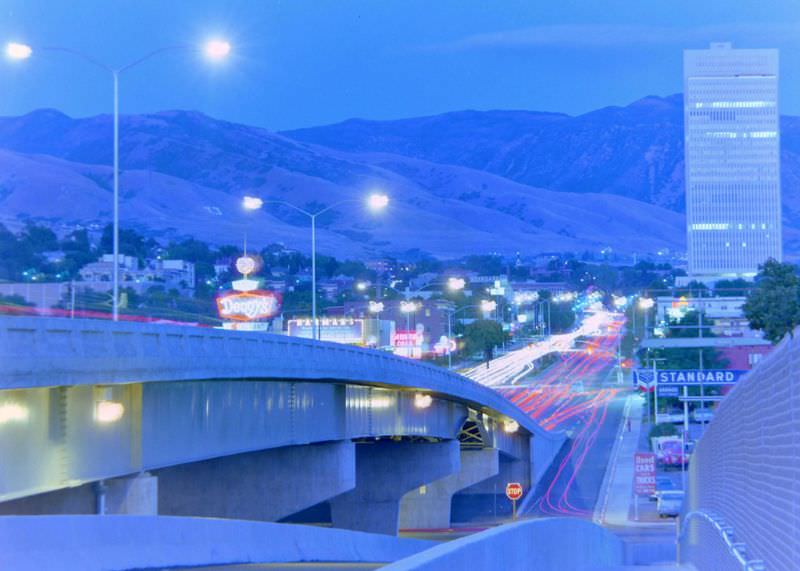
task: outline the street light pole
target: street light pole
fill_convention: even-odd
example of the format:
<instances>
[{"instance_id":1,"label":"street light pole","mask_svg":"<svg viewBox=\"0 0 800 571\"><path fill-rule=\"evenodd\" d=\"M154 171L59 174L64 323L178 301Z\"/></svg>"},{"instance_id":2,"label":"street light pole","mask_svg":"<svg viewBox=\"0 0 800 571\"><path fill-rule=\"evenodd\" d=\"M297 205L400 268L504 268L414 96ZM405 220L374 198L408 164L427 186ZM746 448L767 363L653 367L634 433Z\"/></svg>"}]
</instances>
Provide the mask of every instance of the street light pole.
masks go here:
<instances>
[{"instance_id":1,"label":"street light pole","mask_svg":"<svg viewBox=\"0 0 800 571\"><path fill-rule=\"evenodd\" d=\"M43 51L52 51L66 53L80 58L111 74L113 86L113 226L112 249L113 253L112 286L112 317L114 321L118 321L119 313L119 78L120 74L159 54L176 50L196 50L197 46L187 44L164 47L150 52L128 64L121 67L112 67L81 51L70 48L54 46L47 46L39 48ZM230 44L221 40L211 40L205 44L202 50L211 59L218 60L227 56L230 51ZM11 59L20 60L29 58L33 53L33 47L13 42L6 45L6 55Z\"/></svg>"},{"instance_id":2,"label":"street light pole","mask_svg":"<svg viewBox=\"0 0 800 571\"><path fill-rule=\"evenodd\" d=\"M319 326L317 320L317 305L316 300L317 296L316 279L316 220L317 214L310 214L311 224L311 250L312 272L312 336L315 341L319 339Z\"/></svg>"},{"instance_id":3,"label":"street light pole","mask_svg":"<svg viewBox=\"0 0 800 571\"><path fill-rule=\"evenodd\" d=\"M118 322L119 312L119 72L116 70L111 70L113 81L113 94L114 98L113 105L113 284L112 319Z\"/></svg>"},{"instance_id":4,"label":"street light pole","mask_svg":"<svg viewBox=\"0 0 800 571\"><path fill-rule=\"evenodd\" d=\"M452 341L452 316L453 312L448 311L448 342L447 346L448 364L448 369L452 369L452 353L451 349Z\"/></svg>"},{"instance_id":5,"label":"street light pole","mask_svg":"<svg viewBox=\"0 0 800 571\"><path fill-rule=\"evenodd\" d=\"M311 212L286 201L278 200L263 200L257 197L245 196L242 201L245 208L251 210L259 209L265 204L274 204L288 207L308 217L311 222L311 243L312 289L311 295L312 307L312 338L316 341L319 337L319 331L317 315L316 262L316 221L317 217L341 205L354 202L361 202L357 199L344 199L315 212ZM368 196L367 202L370 209L374 211L380 211L388 205L389 199L385 194L374 193Z\"/></svg>"}]
</instances>

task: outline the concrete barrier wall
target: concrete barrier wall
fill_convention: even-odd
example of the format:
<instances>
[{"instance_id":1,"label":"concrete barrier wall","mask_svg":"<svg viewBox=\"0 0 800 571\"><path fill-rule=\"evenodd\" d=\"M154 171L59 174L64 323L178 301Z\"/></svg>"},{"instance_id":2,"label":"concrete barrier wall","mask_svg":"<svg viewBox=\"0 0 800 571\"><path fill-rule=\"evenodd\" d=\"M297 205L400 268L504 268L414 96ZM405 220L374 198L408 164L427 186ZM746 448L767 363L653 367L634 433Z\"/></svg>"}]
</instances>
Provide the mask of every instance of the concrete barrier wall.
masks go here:
<instances>
[{"instance_id":1,"label":"concrete barrier wall","mask_svg":"<svg viewBox=\"0 0 800 571\"><path fill-rule=\"evenodd\" d=\"M358 384L397 387L428 391L469 405L479 410L492 411L494 416L512 418L525 430L540 438L561 441L564 436L551 434L496 391L443 368L373 350L340 344L272 334L240 332L194 327L94 320L0 316L0 389L12 389L87 384L104 384L201 380L206 379L277 379L337 381Z\"/></svg>"},{"instance_id":2,"label":"concrete barrier wall","mask_svg":"<svg viewBox=\"0 0 800 571\"><path fill-rule=\"evenodd\" d=\"M622 565L624 561L624 551L622 541L610 532L588 521L568 518L551 518L523 521L498 527L470 536L442 544L384 567L382 571L439 571L447 569L468 569L472 571L586 571Z\"/></svg>"},{"instance_id":3,"label":"concrete barrier wall","mask_svg":"<svg viewBox=\"0 0 800 571\"><path fill-rule=\"evenodd\" d=\"M0 569L19 571L117 571L123 570L238 563L333 561L352 562L390 562L431 547L431 542L364 533L307 526L230 520L153 516L0 516Z\"/></svg>"},{"instance_id":4,"label":"concrete barrier wall","mask_svg":"<svg viewBox=\"0 0 800 571\"><path fill-rule=\"evenodd\" d=\"M721 517L731 527L737 542L746 543L747 559L764 561L770 571L800 569L800 440L800 370L797 365L800 354L800 340L796 329L794 338L787 337L744 378L719 405L714 418L698 443L690 463L688 494L684 512L699 511ZM703 570L717 569L715 562L706 556L714 550L704 547L710 528L700 517L688 523L682 542L683 557Z\"/></svg>"}]
</instances>

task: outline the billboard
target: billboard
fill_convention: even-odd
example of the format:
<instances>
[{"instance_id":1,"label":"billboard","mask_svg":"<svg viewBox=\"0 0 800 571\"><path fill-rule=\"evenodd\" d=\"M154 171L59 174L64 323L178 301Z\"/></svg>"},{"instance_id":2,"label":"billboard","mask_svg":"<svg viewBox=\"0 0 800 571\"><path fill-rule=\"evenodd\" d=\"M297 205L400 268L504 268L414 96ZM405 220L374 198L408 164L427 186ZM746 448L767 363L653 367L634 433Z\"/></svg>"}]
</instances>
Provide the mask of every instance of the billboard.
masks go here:
<instances>
[{"instance_id":1,"label":"billboard","mask_svg":"<svg viewBox=\"0 0 800 571\"><path fill-rule=\"evenodd\" d=\"M364 320L346 317L317 318L319 340L348 344L361 344L365 343ZM313 319L293 319L288 321L288 335L290 336L313 339Z\"/></svg>"},{"instance_id":2,"label":"billboard","mask_svg":"<svg viewBox=\"0 0 800 571\"><path fill-rule=\"evenodd\" d=\"M422 329L408 331L404 330L396 331L392 337L392 345L396 355L417 359L421 359L423 355L424 335Z\"/></svg>"},{"instance_id":3,"label":"billboard","mask_svg":"<svg viewBox=\"0 0 800 571\"><path fill-rule=\"evenodd\" d=\"M656 492L656 458L654 453L646 452L636 452L634 458L634 494L640 496L649 496Z\"/></svg>"},{"instance_id":4,"label":"billboard","mask_svg":"<svg viewBox=\"0 0 800 571\"><path fill-rule=\"evenodd\" d=\"M219 316L224 320L244 321L245 322L274 317L280 310L281 296L277 293L258 289L244 292L236 291L230 291L219 295L216 300Z\"/></svg>"}]
</instances>

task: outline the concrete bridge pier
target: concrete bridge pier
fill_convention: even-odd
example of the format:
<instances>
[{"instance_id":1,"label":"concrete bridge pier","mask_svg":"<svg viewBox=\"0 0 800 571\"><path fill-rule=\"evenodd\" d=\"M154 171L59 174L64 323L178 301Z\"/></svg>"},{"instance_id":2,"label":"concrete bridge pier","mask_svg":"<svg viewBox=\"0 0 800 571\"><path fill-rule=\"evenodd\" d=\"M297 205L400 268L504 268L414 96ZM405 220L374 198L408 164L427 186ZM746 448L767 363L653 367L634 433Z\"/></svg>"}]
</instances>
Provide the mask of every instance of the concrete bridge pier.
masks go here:
<instances>
[{"instance_id":1,"label":"concrete bridge pier","mask_svg":"<svg viewBox=\"0 0 800 571\"><path fill-rule=\"evenodd\" d=\"M269 521L277 521L354 488L356 483L355 472L355 445L351 440L299 446L291 446L241 454L187 464L159 470L159 514L166 515L197 516Z\"/></svg>"},{"instance_id":2,"label":"concrete bridge pier","mask_svg":"<svg viewBox=\"0 0 800 571\"><path fill-rule=\"evenodd\" d=\"M333 527L393 535L398 533L401 500L405 493L460 471L460 446L458 441L451 440L437 443L376 441L358 444L356 450L356 488L337 497L330 501Z\"/></svg>"},{"instance_id":3,"label":"concrete bridge pier","mask_svg":"<svg viewBox=\"0 0 800 571\"><path fill-rule=\"evenodd\" d=\"M499 450L491 448L477 450L462 450L460 454L461 467L458 472L409 492L403 496L400 506L400 527L406 529L421 529L446 528L451 525L451 514L452 498L455 493L497 475L499 471Z\"/></svg>"},{"instance_id":4,"label":"concrete bridge pier","mask_svg":"<svg viewBox=\"0 0 800 571\"><path fill-rule=\"evenodd\" d=\"M118 477L30 496L0 503L0 515L43 515L48 514L57 515L75 514L136 515L157 515L158 497L158 483L157 478L146 472Z\"/></svg>"}]
</instances>

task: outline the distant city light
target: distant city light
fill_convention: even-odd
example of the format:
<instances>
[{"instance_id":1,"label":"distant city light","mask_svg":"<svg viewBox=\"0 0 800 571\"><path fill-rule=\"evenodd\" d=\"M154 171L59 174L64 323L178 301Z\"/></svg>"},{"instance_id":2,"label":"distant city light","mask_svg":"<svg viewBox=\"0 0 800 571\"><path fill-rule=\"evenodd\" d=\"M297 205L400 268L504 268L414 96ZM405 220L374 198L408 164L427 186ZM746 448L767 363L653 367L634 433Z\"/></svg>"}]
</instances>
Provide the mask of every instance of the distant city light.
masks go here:
<instances>
[{"instance_id":1,"label":"distant city light","mask_svg":"<svg viewBox=\"0 0 800 571\"><path fill-rule=\"evenodd\" d=\"M20 60L29 58L32 54L32 48L25 44L11 42L6 45L6 56L11 59Z\"/></svg>"},{"instance_id":2,"label":"distant city light","mask_svg":"<svg viewBox=\"0 0 800 571\"><path fill-rule=\"evenodd\" d=\"M255 210L260 209L263 205L263 200L258 197L249 196L245 196L242 201L242 205L245 209L250 210Z\"/></svg>"},{"instance_id":3,"label":"distant city light","mask_svg":"<svg viewBox=\"0 0 800 571\"><path fill-rule=\"evenodd\" d=\"M641 309L649 309L653 307L655 302L652 298L640 298L639 303L640 310Z\"/></svg>"},{"instance_id":4,"label":"distant city light","mask_svg":"<svg viewBox=\"0 0 800 571\"><path fill-rule=\"evenodd\" d=\"M418 310L418 304L414 302L408 301L402 301L400 304L400 308L401 312L406 313L412 313Z\"/></svg>"},{"instance_id":5,"label":"distant city light","mask_svg":"<svg viewBox=\"0 0 800 571\"><path fill-rule=\"evenodd\" d=\"M231 50L231 46L227 41L215 39L207 42L204 50L207 57L213 60L220 60L228 56Z\"/></svg>"},{"instance_id":6,"label":"distant city light","mask_svg":"<svg viewBox=\"0 0 800 571\"><path fill-rule=\"evenodd\" d=\"M359 291L364 291L368 288L369 284L366 282L358 282L356 285L356 289Z\"/></svg>"},{"instance_id":7,"label":"distant city light","mask_svg":"<svg viewBox=\"0 0 800 571\"><path fill-rule=\"evenodd\" d=\"M491 312L496 310L497 306L496 301L492 300L483 300L480 305L482 312Z\"/></svg>"},{"instance_id":8,"label":"distant city light","mask_svg":"<svg viewBox=\"0 0 800 571\"><path fill-rule=\"evenodd\" d=\"M383 311L384 310L384 306L383 302L370 301L368 305L369 307L369 311L372 313L379 313Z\"/></svg>"},{"instance_id":9,"label":"distant city light","mask_svg":"<svg viewBox=\"0 0 800 571\"><path fill-rule=\"evenodd\" d=\"M370 210L377 211L384 210L382 209L386 208L389 202L389 198L386 194L374 193L369 195L367 203Z\"/></svg>"},{"instance_id":10,"label":"distant city light","mask_svg":"<svg viewBox=\"0 0 800 571\"><path fill-rule=\"evenodd\" d=\"M466 284L465 280L462 278L454 277L450 277L447 282L447 287L452 291L459 291L464 289Z\"/></svg>"}]
</instances>

